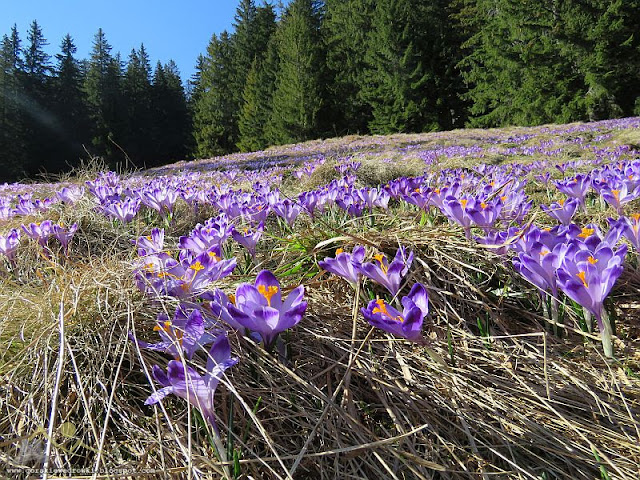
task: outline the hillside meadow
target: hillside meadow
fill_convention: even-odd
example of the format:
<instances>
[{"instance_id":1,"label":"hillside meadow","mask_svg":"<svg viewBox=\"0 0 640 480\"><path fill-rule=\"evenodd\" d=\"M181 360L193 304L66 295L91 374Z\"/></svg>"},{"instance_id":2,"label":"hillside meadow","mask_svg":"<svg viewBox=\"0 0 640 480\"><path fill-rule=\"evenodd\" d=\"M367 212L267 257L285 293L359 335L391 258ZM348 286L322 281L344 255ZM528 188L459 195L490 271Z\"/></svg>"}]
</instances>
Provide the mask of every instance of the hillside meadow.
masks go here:
<instances>
[{"instance_id":1,"label":"hillside meadow","mask_svg":"<svg viewBox=\"0 0 640 480\"><path fill-rule=\"evenodd\" d=\"M637 479L640 475L640 117L589 123L383 136L342 137L169 165L145 171L109 172L95 159L56 181L0 184L0 469L7 478L195 478L592 479Z\"/></svg>"}]
</instances>

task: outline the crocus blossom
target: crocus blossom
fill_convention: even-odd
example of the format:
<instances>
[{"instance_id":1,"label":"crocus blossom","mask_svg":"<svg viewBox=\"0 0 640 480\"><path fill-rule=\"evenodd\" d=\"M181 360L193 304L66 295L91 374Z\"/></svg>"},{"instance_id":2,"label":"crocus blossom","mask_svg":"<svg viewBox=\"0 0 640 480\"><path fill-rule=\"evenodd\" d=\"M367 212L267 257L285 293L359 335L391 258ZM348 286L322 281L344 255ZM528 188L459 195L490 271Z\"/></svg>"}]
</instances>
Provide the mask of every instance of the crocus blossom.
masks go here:
<instances>
[{"instance_id":1,"label":"crocus blossom","mask_svg":"<svg viewBox=\"0 0 640 480\"><path fill-rule=\"evenodd\" d=\"M393 261L390 264L384 254L378 254L374 256L375 262L364 263L356 267L362 274L383 286L393 295L395 296L400 289L402 279L407 273L413 260L413 252L406 252L405 247L400 247L397 251Z\"/></svg>"},{"instance_id":2,"label":"crocus blossom","mask_svg":"<svg viewBox=\"0 0 640 480\"><path fill-rule=\"evenodd\" d=\"M409 294L401 299L403 310L401 313L388 303L381 299L371 301L366 308L362 308L361 312L366 320L372 325L385 331L412 341L422 341L422 327L424 318L428 312L428 295L424 286L417 282L412 288Z\"/></svg>"},{"instance_id":3,"label":"crocus blossom","mask_svg":"<svg viewBox=\"0 0 640 480\"><path fill-rule=\"evenodd\" d=\"M237 363L239 359L231 357L230 345L227 336L223 334L217 337L210 350L204 376L200 375L196 370L176 360L169 361L166 374L157 364L153 368L153 376L163 387L147 398L144 404L149 405L156 404L168 395L173 394L186 400L195 407L199 409L206 421L217 431L215 419L214 400L215 391L226 370Z\"/></svg>"},{"instance_id":4,"label":"crocus blossom","mask_svg":"<svg viewBox=\"0 0 640 480\"><path fill-rule=\"evenodd\" d=\"M239 286L236 291L235 298L235 304L228 305L228 311L237 322L247 329L260 335L264 344L268 348L273 344L278 334L296 325L301 319L307 307L307 303L303 301L304 289L302 285L292 290L284 301L282 300L280 284L274 275L269 270L263 270L257 276L254 285L246 283Z\"/></svg>"},{"instance_id":5,"label":"crocus blossom","mask_svg":"<svg viewBox=\"0 0 640 480\"><path fill-rule=\"evenodd\" d=\"M360 272L359 268L362 264L365 254L365 248L362 246L356 246L351 253L347 253L340 249L336 250L336 257L334 258L327 257L323 261L319 261L318 264L321 268L329 272L344 278L353 284L358 284L360 277Z\"/></svg>"}]
</instances>

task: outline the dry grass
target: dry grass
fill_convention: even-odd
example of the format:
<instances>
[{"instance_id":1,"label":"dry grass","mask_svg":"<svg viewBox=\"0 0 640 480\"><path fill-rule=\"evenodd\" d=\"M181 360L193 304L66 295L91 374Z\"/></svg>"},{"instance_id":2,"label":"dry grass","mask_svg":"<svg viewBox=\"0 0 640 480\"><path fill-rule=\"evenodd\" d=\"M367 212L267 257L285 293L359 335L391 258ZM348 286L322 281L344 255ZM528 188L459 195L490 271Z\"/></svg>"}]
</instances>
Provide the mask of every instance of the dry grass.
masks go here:
<instances>
[{"instance_id":1,"label":"dry grass","mask_svg":"<svg viewBox=\"0 0 640 480\"><path fill-rule=\"evenodd\" d=\"M332 216L313 222L301 218L294 231L280 232L274 222L266 231L274 232L259 254L260 263L227 279L221 287L227 291L265 267L277 271L286 288L304 283L309 307L300 325L285 336L288 352L284 360L241 337L231 336L233 354L242 360L228 372L216 395L216 410L228 461L220 462L211 443L211 433L185 401L169 397L156 407L143 406L152 389L151 364L166 365L167 357L140 350L127 337L129 330L141 338L151 338L156 315L163 310L171 314L176 302L155 303L143 298L134 285L130 267L135 254L129 239L148 232L152 224L113 225L86 205L56 211L57 219L81 222L70 259L42 257L35 246L20 247L21 270L0 276L0 467L9 478L25 478L49 450L49 466L69 469L118 468L122 474L97 475L93 478L219 478L228 473L238 478L559 479L636 479L640 474L640 360L638 334L640 272L629 267L612 297L618 312L617 362L604 361L597 336L583 333L569 305L561 339L547 333L535 289L514 276L510 265L481 247L464 241L462 231L439 218L424 227L411 207L354 221ZM346 282L318 271L316 260L360 242L392 255L400 242L416 253L409 284L420 280L429 289L428 346L415 345L372 330L360 316L353 319L354 301L361 307L377 289L369 283L357 298ZM379 162L385 156L371 150L358 173L358 182L369 185L424 168L420 165ZM182 203L166 235L169 246L211 212L191 213ZM319 186L334 178L333 162L326 162L300 188ZM334 236L335 242L316 246ZM432 141L451 141L444 135Z\"/></svg>"}]
</instances>

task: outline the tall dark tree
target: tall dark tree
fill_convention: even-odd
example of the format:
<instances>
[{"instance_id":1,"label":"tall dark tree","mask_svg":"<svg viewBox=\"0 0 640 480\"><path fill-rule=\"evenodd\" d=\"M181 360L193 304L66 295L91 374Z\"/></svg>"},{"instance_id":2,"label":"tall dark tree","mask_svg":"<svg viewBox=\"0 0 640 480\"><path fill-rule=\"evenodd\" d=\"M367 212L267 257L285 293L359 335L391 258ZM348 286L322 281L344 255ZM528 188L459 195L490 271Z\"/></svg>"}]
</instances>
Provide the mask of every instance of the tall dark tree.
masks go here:
<instances>
[{"instance_id":1,"label":"tall dark tree","mask_svg":"<svg viewBox=\"0 0 640 480\"><path fill-rule=\"evenodd\" d=\"M365 58L368 45L367 40L372 28L371 23L376 2L372 0L327 0L326 5L326 14L323 24L323 31L327 49L326 62L330 77L329 100L333 120L333 129L337 134L356 133L366 133L371 116L371 108L361 95L361 89L365 83L363 75L366 67Z\"/></svg>"},{"instance_id":2,"label":"tall dark tree","mask_svg":"<svg viewBox=\"0 0 640 480\"><path fill-rule=\"evenodd\" d=\"M21 55L21 43L17 29L14 24L9 35L3 35L0 53L0 164L1 170L0 179L13 180L27 171L26 137L24 129L23 100L22 70L23 66Z\"/></svg>"},{"instance_id":3,"label":"tall dark tree","mask_svg":"<svg viewBox=\"0 0 640 480\"><path fill-rule=\"evenodd\" d=\"M119 56L113 57L111 53L111 48L102 29L99 29L94 38L93 46L87 68L84 86L92 129L92 153L105 156L110 161L114 161L115 153L113 142L115 137L124 130L122 126L122 117L120 109L122 105L120 96L121 62Z\"/></svg>"},{"instance_id":4,"label":"tall dark tree","mask_svg":"<svg viewBox=\"0 0 640 480\"><path fill-rule=\"evenodd\" d=\"M257 8L254 26L256 42L262 47L254 52L254 57L246 79L242 87L242 101L239 108L238 125L239 138L236 146L242 151L259 150L268 145L265 136L265 127L271 116L272 99L275 88L275 80L278 64L278 58L277 43L274 35L276 28L274 8L270 5L265 5Z\"/></svg>"},{"instance_id":5,"label":"tall dark tree","mask_svg":"<svg viewBox=\"0 0 640 480\"><path fill-rule=\"evenodd\" d=\"M151 161L149 155L153 146L153 142L148 132L152 124L151 69L149 58L145 48L142 44L137 52L134 48L130 54L122 82L124 104L126 105L126 128L122 142L122 146L135 164Z\"/></svg>"},{"instance_id":6,"label":"tall dark tree","mask_svg":"<svg viewBox=\"0 0 640 480\"><path fill-rule=\"evenodd\" d=\"M48 44L38 23L34 20L31 24L27 37L27 47L24 51L24 67L22 81L24 95L22 105L25 121L25 132L28 147L26 154L29 166L27 168L28 173L33 174L39 171L52 171L49 152L55 144L61 132L52 113L52 104L50 91L51 87L49 74L51 70L50 56L43 50Z\"/></svg>"},{"instance_id":7,"label":"tall dark tree","mask_svg":"<svg viewBox=\"0 0 640 480\"><path fill-rule=\"evenodd\" d=\"M323 66L320 39L320 18L316 3L310 0L293 0L288 8L277 33L279 63L276 80L276 89L273 97L271 117L266 134L269 143L281 144L308 140L319 133L318 115L323 105L323 98L321 81Z\"/></svg>"},{"instance_id":8,"label":"tall dark tree","mask_svg":"<svg viewBox=\"0 0 640 480\"><path fill-rule=\"evenodd\" d=\"M365 71L363 75L364 83L361 90L363 98L371 107L372 117L368 125L372 133L384 134L398 132L412 132L436 129L439 127L437 114L429 105L429 86L433 81L432 74L424 63L428 60L422 49L426 42L426 35L430 26L424 2L413 0L390 0L383 2L378 2L373 16L371 33L369 37Z\"/></svg>"},{"instance_id":9,"label":"tall dark tree","mask_svg":"<svg viewBox=\"0 0 640 480\"><path fill-rule=\"evenodd\" d=\"M151 161L147 165L152 166L186 158L188 152L189 136L191 127L189 114L184 90L177 65L172 60L164 66L158 62L153 75L152 92L153 119L150 137L153 139L153 146L149 148L152 155Z\"/></svg>"},{"instance_id":10,"label":"tall dark tree","mask_svg":"<svg viewBox=\"0 0 640 480\"><path fill-rule=\"evenodd\" d=\"M54 171L61 171L67 166L75 166L80 158L84 156L83 144L88 140L89 132L87 126L88 121L82 86L82 74L80 62L73 55L78 51L71 36L67 34L63 39L60 46L60 53L56 55L56 65L52 88L53 104L53 112L55 116L57 126L56 130L59 134L53 152L55 162L52 166Z\"/></svg>"},{"instance_id":11,"label":"tall dark tree","mask_svg":"<svg viewBox=\"0 0 640 480\"><path fill-rule=\"evenodd\" d=\"M196 144L195 154L199 157L204 157L228 152L233 150L235 146L235 127L236 123L232 87L232 58L233 54L232 39L228 32L224 31L219 37L214 34L208 46L200 74L198 87L199 91L194 104L194 137Z\"/></svg>"}]
</instances>

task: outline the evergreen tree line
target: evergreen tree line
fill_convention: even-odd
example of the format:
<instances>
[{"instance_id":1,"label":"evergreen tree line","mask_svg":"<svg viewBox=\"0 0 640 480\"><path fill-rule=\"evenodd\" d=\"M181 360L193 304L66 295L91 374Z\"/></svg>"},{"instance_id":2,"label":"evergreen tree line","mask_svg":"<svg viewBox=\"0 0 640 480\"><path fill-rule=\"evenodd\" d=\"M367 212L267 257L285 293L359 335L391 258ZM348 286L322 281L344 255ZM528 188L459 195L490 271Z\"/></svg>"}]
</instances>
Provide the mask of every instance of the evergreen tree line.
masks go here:
<instances>
[{"instance_id":1,"label":"evergreen tree line","mask_svg":"<svg viewBox=\"0 0 640 480\"><path fill-rule=\"evenodd\" d=\"M193 121L196 156L207 156L236 150L249 151L273 145L348 134L381 134L443 130L468 126L492 127L592 120L640 114L640 0L324 0L291 0L279 19L270 3L257 6L253 0L242 0L237 10L233 31L213 36L205 55L199 59L193 85Z\"/></svg>"},{"instance_id":2,"label":"evergreen tree line","mask_svg":"<svg viewBox=\"0 0 640 480\"><path fill-rule=\"evenodd\" d=\"M186 96L177 66L172 60L162 65L159 61L153 70L145 46L132 50L124 63L119 53L114 55L103 31L99 29L94 38L90 58L81 61L74 56L77 50L71 35L65 35L60 45L60 51L53 59L43 50L48 44L37 21L33 21L27 34L27 43L23 45L16 27L2 38L0 54L0 180L12 180L44 173L58 173L70 170L90 155L101 157L111 166L130 161L138 167L159 165L174 160L184 159L191 150L191 125Z\"/></svg>"},{"instance_id":3,"label":"evergreen tree line","mask_svg":"<svg viewBox=\"0 0 640 480\"><path fill-rule=\"evenodd\" d=\"M3 38L0 71L0 164L32 174L44 165L50 172L83 155L82 147L109 160L122 159L122 148L137 165L153 165L188 156L203 157L331 136L443 130L468 126L491 127L592 120L640 114L640 0L290 0L286 6L240 0L232 30L213 35L205 53L199 57L185 97L175 64L157 65L152 75L145 47L132 51L125 65L98 31L90 59L77 62L71 37L65 37L54 66L42 50L45 41L35 21L29 32L27 48L22 49L16 30Z\"/></svg>"}]
</instances>

